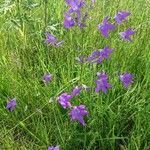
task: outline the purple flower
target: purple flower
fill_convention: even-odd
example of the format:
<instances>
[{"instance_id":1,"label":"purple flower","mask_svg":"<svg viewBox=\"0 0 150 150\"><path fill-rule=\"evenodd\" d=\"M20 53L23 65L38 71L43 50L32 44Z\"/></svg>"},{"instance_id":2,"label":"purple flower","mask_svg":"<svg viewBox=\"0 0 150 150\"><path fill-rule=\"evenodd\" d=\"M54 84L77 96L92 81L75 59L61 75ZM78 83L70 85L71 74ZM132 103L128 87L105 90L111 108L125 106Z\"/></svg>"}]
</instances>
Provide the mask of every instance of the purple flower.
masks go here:
<instances>
[{"instance_id":1,"label":"purple flower","mask_svg":"<svg viewBox=\"0 0 150 150\"><path fill-rule=\"evenodd\" d=\"M112 49L111 49L107 46L106 45L103 49L94 51L89 57L88 60L89 62L93 61L91 62L101 63L104 59L108 59L111 53L112 53Z\"/></svg>"},{"instance_id":2,"label":"purple flower","mask_svg":"<svg viewBox=\"0 0 150 150\"><path fill-rule=\"evenodd\" d=\"M109 19L107 16L105 19L104 17L103 23L98 26L98 28L103 36L107 38L109 37L109 31L114 30L115 29L115 25L109 23L108 19L109 21Z\"/></svg>"},{"instance_id":3,"label":"purple flower","mask_svg":"<svg viewBox=\"0 0 150 150\"><path fill-rule=\"evenodd\" d=\"M103 79L108 80L108 75L106 73L102 72L97 72L97 75L98 79Z\"/></svg>"},{"instance_id":4,"label":"purple flower","mask_svg":"<svg viewBox=\"0 0 150 150\"><path fill-rule=\"evenodd\" d=\"M11 99L7 104L6 108L10 111L12 112L16 107L17 103L16 104L16 99L14 98L15 99Z\"/></svg>"},{"instance_id":5,"label":"purple flower","mask_svg":"<svg viewBox=\"0 0 150 150\"><path fill-rule=\"evenodd\" d=\"M99 79L95 81L97 86L96 87L95 92L98 93L100 91L104 92L106 95L107 89L108 89L112 87L111 84L108 83L108 78L107 74L103 73L97 73L98 78Z\"/></svg>"},{"instance_id":6,"label":"purple flower","mask_svg":"<svg viewBox=\"0 0 150 150\"><path fill-rule=\"evenodd\" d=\"M97 50L95 51L88 57L88 61L94 61L94 62L100 58L100 52L101 51Z\"/></svg>"},{"instance_id":7,"label":"purple flower","mask_svg":"<svg viewBox=\"0 0 150 150\"><path fill-rule=\"evenodd\" d=\"M48 83L52 80L52 75L48 73L49 74L45 74L43 77L43 82Z\"/></svg>"},{"instance_id":8,"label":"purple flower","mask_svg":"<svg viewBox=\"0 0 150 150\"><path fill-rule=\"evenodd\" d=\"M65 93L61 94L58 98L58 101L63 108L65 109L69 107L70 108L71 107L71 103L69 101L71 100L72 96L67 93Z\"/></svg>"},{"instance_id":9,"label":"purple flower","mask_svg":"<svg viewBox=\"0 0 150 150\"><path fill-rule=\"evenodd\" d=\"M129 73L126 72L126 73L120 75L119 77L121 81L126 88L133 83L133 75Z\"/></svg>"},{"instance_id":10,"label":"purple flower","mask_svg":"<svg viewBox=\"0 0 150 150\"><path fill-rule=\"evenodd\" d=\"M80 94L80 93L82 89L81 87L77 86L73 89L73 90L71 94L72 97L74 97Z\"/></svg>"},{"instance_id":11,"label":"purple flower","mask_svg":"<svg viewBox=\"0 0 150 150\"><path fill-rule=\"evenodd\" d=\"M57 47L61 46L64 42L65 41L58 42L58 39L54 36L48 32L46 32L45 35L46 37L45 42L46 44L50 44Z\"/></svg>"},{"instance_id":12,"label":"purple flower","mask_svg":"<svg viewBox=\"0 0 150 150\"><path fill-rule=\"evenodd\" d=\"M135 34L135 31L132 29L130 28L125 31L123 32L120 32L120 36L123 37L121 38L127 41L132 42L131 38L129 37Z\"/></svg>"},{"instance_id":13,"label":"purple flower","mask_svg":"<svg viewBox=\"0 0 150 150\"><path fill-rule=\"evenodd\" d=\"M70 6L73 11L76 11L84 6L84 4L85 4L83 0L66 0L67 5Z\"/></svg>"},{"instance_id":14,"label":"purple flower","mask_svg":"<svg viewBox=\"0 0 150 150\"><path fill-rule=\"evenodd\" d=\"M48 32L46 32L45 35L46 37L45 42L46 44L50 44L55 45L57 43L58 39L54 36Z\"/></svg>"},{"instance_id":15,"label":"purple flower","mask_svg":"<svg viewBox=\"0 0 150 150\"><path fill-rule=\"evenodd\" d=\"M118 24L121 24L125 19L126 21L126 19L130 14L130 12L124 11L120 11L116 14L115 19Z\"/></svg>"},{"instance_id":16,"label":"purple flower","mask_svg":"<svg viewBox=\"0 0 150 150\"><path fill-rule=\"evenodd\" d=\"M71 110L70 114L71 120L78 120L84 127L86 125L84 120L84 116L87 116L89 114L87 110L86 109L85 105L78 105L80 106L76 106Z\"/></svg>"},{"instance_id":17,"label":"purple flower","mask_svg":"<svg viewBox=\"0 0 150 150\"><path fill-rule=\"evenodd\" d=\"M59 150L59 146L54 147L56 146L54 146L48 147L48 150Z\"/></svg>"},{"instance_id":18,"label":"purple flower","mask_svg":"<svg viewBox=\"0 0 150 150\"><path fill-rule=\"evenodd\" d=\"M70 28L74 26L75 26L75 22L73 18L68 14L66 12L65 16L64 25L65 28Z\"/></svg>"},{"instance_id":19,"label":"purple flower","mask_svg":"<svg viewBox=\"0 0 150 150\"><path fill-rule=\"evenodd\" d=\"M108 59L113 50L111 49L107 46L105 46L100 52L100 57L103 59Z\"/></svg>"}]
</instances>

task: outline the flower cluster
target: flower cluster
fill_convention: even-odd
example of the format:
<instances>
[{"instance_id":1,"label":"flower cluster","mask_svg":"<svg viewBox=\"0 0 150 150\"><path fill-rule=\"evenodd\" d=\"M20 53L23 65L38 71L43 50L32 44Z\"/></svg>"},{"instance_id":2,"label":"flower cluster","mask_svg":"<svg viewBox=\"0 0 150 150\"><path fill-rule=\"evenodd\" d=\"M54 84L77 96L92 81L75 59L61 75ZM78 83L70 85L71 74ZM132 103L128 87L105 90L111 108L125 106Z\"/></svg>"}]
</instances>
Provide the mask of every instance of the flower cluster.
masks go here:
<instances>
[{"instance_id":1,"label":"flower cluster","mask_svg":"<svg viewBox=\"0 0 150 150\"><path fill-rule=\"evenodd\" d=\"M64 18L65 16L64 23L64 27L68 29L73 27L76 26L80 26L78 27L82 28L86 27L86 24L85 23L88 16L88 13L87 12L83 14L82 12L82 8L86 5L84 1L85 0L66 0L66 3L69 9L67 12L65 12Z\"/></svg>"},{"instance_id":2,"label":"flower cluster","mask_svg":"<svg viewBox=\"0 0 150 150\"><path fill-rule=\"evenodd\" d=\"M72 99L80 94L82 90L90 91L89 90L91 89L85 85L81 85L83 86L77 86L69 93L63 92L65 93L60 94L57 98L58 103L65 109L70 109L69 115L72 121L73 120L79 121L84 127L86 124L83 117L88 116L89 112L87 110L85 105L83 105L73 106L71 102ZM69 9L65 14L64 27L69 29L75 26L80 26L78 27L82 28L86 27L85 22L88 16L87 11L84 15L82 12L82 8L85 7L86 3L82 0L66 0L66 3ZM81 63L87 62L100 64L101 63L105 60L109 59L109 58L113 51L113 49L106 45L103 49L97 50L96 50L89 56L79 56L76 60ZM106 94L108 89L112 89L112 86L109 82L109 80L108 75L104 72L98 72L97 75L97 80L94 82L96 83L95 92L98 93L101 91ZM110 23L110 19L109 17L105 17L101 24L98 25L98 29L102 35L103 37L108 38L110 32L116 29L116 25L112 23ZM60 41L53 35L46 31L45 36L46 36L45 43L57 47L61 46L64 42L65 41ZM125 88L129 87L133 82L133 75L127 72L126 72L119 75L119 78ZM120 11L115 15L114 19L115 23L119 25L123 23L127 18L130 14L129 12L125 11ZM135 34L135 31L131 28L129 28L124 31L119 33L122 39L123 39L127 41L132 42L131 36ZM16 108L17 104L15 97L14 99L9 100L6 107L11 112ZM52 74L48 73L42 77L42 81L46 84L49 84L52 80ZM48 148L48 150L59 150L59 146L53 146ZM90 2L95 3L95 0L93 0Z\"/></svg>"},{"instance_id":3,"label":"flower cluster","mask_svg":"<svg viewBox=\"0 0 150 150\"><path fill-rule=\"evenodd\" d=\"M115 25L109 22L110 18L109 17L105 17L102 23L98 25L98 29L104 37L108 38L109 36L110 31L114 30L116 27ZM129 12L125 11L119 11L115 16L114 18L116 23L119 25L123 23L127 18L130 14ZM132 28L128 28L130 29L126 29L125 31L119 33L119 35L120 35L122 39L127 41L132 42L131 37L131 36L135 34L135 32Z\"/></svg>"},{"instance_id":4,"label":"flower cluster","mask_svg":"<svg viewBox=\"0 0 150 150\"><path fill-rule=\"evenodd\" d=\"M87 61L89 62L102 63L103 60L108 59L110 55L113 51L110 47L109 49L109 46L105 46L103 49L97 50L92 53L88 58Z\"/></svg>"},{"instance_id":5,"label":"flower cluster","mask_svg":"<svg viewBox=\"0 0 150 150\"><path fill-rule=\"evenodd\" d=\"M86 107L85 105L73 106L72 105L70 101L73 98L81 93L81 91L85 89L85 85L81 87L77 86L72 90L71 94L65 93L63 93L57 98L59 103L64 109L69 108L72 110L70 111L69 115L71 118L71 120L76 120L80 122L83 126L85 125L84 116L87 116L88 114L87 109L86 111Z\"/></svg>"}]
</instances>

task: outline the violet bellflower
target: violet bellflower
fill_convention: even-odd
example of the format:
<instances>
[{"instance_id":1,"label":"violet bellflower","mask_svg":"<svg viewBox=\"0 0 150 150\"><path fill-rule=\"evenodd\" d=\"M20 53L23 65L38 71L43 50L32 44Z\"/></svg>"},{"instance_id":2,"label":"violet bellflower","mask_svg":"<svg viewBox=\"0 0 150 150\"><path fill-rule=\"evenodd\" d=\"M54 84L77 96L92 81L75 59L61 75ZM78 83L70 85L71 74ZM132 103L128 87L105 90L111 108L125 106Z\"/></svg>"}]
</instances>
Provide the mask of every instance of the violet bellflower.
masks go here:
<instances>
[{"instance_id":1,"label":"violet bellflower","mask_svg":"<svg viewBox=\"0 0 150 150\"><path fill-rule=\"evenodd\" d=\"M72 96L67 93L65 93L61 94L58 98L58 101L60 104L64 109L69 108L71 108L71 104L70 101L72 97Z\"/></svg>"},{"instance_id":2,"label":"violet bellflower","mask_svg":"<svg viewBox=\"0 0 150 150\"><path fill-rule=\"evenodd\" d=\"M81 87L77 86L73 89L73 90L71 94L72 97L74 97L80 94L80 93L82 89Z\"/></svg>"},{"instance_id":3,"label":"violet bellflower","mask_svg":"<svg viewBox=\"0 0 150 150\"><path fill-rule=\"evenodd\" d=\"M59 146L50 146L52 147L48 147L48 150L59 150Z\"/></svg>"},{"instance_id":4,"label":"violet bellflower","mask_svg":"<svg viewBox=\"0 0 150 150\"><path fill-rule=\"evenodd\" d=\"M99 79L95 81L96 83L96 87L95 92L98 93L100 91L104 92L106 94L108 89L112 87L113 86L109 83L108 82L108 78L107 74L103 73L99 73L98 78Z\"/></svg>"},{"instance_id":5,"label":"violet bellflower","mask_svg":"<svg viewBox=\"0 0 150 150\"><path fill-rule=\"evenodd\" d=\"M73 120L77 120L78 121L84 126L86 125L84 120L84 116L87 116L89 114L87 110L86 109L85 105L78 105L80 106L75 106L71 111L69 115L70 115L72 121Z\"/></svg>"},{"instance_id":6,"label":"violet bellflower","mask_svg":"<svg viewBox=\"0 0 150 150\"><path fill-rule=\"evenodd\" d=\"M130 14L130 12L124 11L120 11L116 14L115 19L115 21L119 24L121 24L125 19L126 21L126 19Z\"/></svg>"},{"instance_id":7,"label":"violet bellflower","mask_svg":"<svg viewBox=\"0 0 150 150\"><path fill-rule=\"evenodd\" d=\"M10 100L7 104L6 108L11 112L16 108L17 103L15 98L14 98Z\"/></svg>"},{"instance_id":8,"label":"violet bellflower","mask_svg":"<svg viewBox=\"0 0 150 150\"><path fill-rule=\"evenodd\" d=\"M82 28L86 27L86 24L85 24L88 14L89 13L84 13L86 14L82 15L81 10L81 8L85 6L85 2L82 0L66 0L67 5L70 7L67 13L65 13L64 26L65 28L69 28L68 29L73 27L74 26L80 26L78 27Z\"/></svg>"},{"instance_id":9,"label":"violet bellflower","mask_svg":"<svg viewBox=\"0 0 150 150\"><path fill-rule=\"evenodd\" d=\"M42 79L44 83L48 83L52 81L52 75L49 73L48 73L44 75Z\"/></svg>"},{"instance_id":10,"label":"violet bellflower","mask_svg":"<svg viewBox=\"0 0 150 150\"><path fill-rule=\"evenodd\" d=\"M109 33L110 31L115 29L116 28L115 25L114 25L110 23L109 22L109 17L105 17L102 23L102 24L99 25L98 28L102 35L107 38L109 37Z\"/></svg>"},{"instance_id":11,"label":"violet bellflower","mask_svg":"<svg viewBox=\"0 0 150 150\"><path fill-rule=\"evenodd\" d=\"M103 60L108 59L109 59L110 54L114 51L108 46L105 46L103 49L94 51L90 56L89 55L88 61L91 62L101 63Z\"/></svg>"},{"instance_id":12,"label":"violet bellflower","mask_svg":"<svg viewBox=\"0 0 150 150\"><path fill-rule=\"evenodd\" d=\"M83 7L85 3L84 0L66 0L67 5L73 10L71 11L76 11Z\"/></svg>"},{"instance_id":13,"label":"violet bellflower","mask_svg":"<svg viewBox=\"0 0 150 150\"><path fill-rule=\"evenodd\" d=\"M108 80L108 75L104 72L97 72L97 75L98 79L103 79Z\"/></svg>"},{"instance_id":14,"label":"violet bellflower","mask_svg":"<svg viewBox=\"0 0 150 150\"><path fill-rule=\"evenodd\" d=\"M75 21L72 16L67 13L65 13L64 27L69 29L70 28L74 26L75 26Z\"/></svg>"},{"instance_id":15,"label":"violet bellflower","mask_svg":"<svg viewBox=\"0 0 150 150\"><path fill-rule=\"evenodd\" d=\"M134 35L135 33L135 31L131 28L127 29L126 31L122 32L120 32L120 35L122 39L127 41L132 42L132 40L130 36Z\"/></svg>"},{"instance_id":16,"label":"violet bellflower","mask_svg":"<svg viewBox=\"0 0 150 150\"><path fill-rule=\"evenodd\" d=\"M125 88L128 88L133 82L133 75L129 73L126 72L126 73L120 75L119 77Z\"/></svg>"},{"instance_id":17,"label":"violet bellflower","mask_svg":"<svg viewBox=\"0 0 150 150\"><path fill-rule=\"evenodd\" d=\"M46 37L45 42L48 46L48 44L58 47L60 46L65 42L63 41L59 42L57 38L53 35L48 32L46 32L45 35Z\"/></svg>"},{"instance_id":18,"label":"violet bellflower","mask_svg":"<svg viewBox=\"0 0 150 150\"><path fill-rule=\"evenodd\" d=\"M105 46L100 52L100 57L103 59L108 59L110 55L113 51L110 47L109 49L109 46Z\"/></svg>"}]
</instances>

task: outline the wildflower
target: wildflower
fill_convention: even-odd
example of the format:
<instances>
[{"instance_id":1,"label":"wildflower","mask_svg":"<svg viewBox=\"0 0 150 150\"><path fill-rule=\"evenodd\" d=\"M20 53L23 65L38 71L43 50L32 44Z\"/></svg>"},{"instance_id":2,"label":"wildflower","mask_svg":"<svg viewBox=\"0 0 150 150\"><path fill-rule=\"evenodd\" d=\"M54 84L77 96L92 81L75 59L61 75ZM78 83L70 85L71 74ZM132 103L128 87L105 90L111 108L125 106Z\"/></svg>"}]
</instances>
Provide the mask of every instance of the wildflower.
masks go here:
<instances>
[{"instance_id":1,"label":"wildflower","mask_svg":"<svg viewBox=\"0 0 150 150\"><path fill-rule=\"evenodd\" d=\"M50 44L57 47L61 46L64 42L65 41L58 42L58 39L53 35L48 32L46 32L45 35L46 37L45 42L46 44Z\"/></svg>"},{"instance_id":2,"label":"wildflower","mask_svg":"<svg viewBox=\"0 0 150 150\"><path fill-rule=\"evenodd\" d=\"M100 57L100 52L101 51L97 50L95 51L88 57L88 61L95 61L99 59Z\"/></svg>"},{"instance_id":3,"label":"wildflower","mask_svg":"<svg viewBox=\"0 0 150 150\"><path fill-rule=\"evenodd\" d=\"M106 73L102 72L97 72L97 75L98 79L103 79L108 80L108 75Z\"/></svg>"},{"instance_id":4,"label":"wildflower","mask_svg":"<svg viewBox=\"0 0 150 150\"><path fill-rule=\"evenodd\" d=\"M73 90L71 94L72 97L79 95L82 89L81 87L77 86L73 89Z\"/></svg>"},{"instance_id":5,"label":"wildflower","mask_svg":"<svg viewBox=\"0 0 150 150\"><path fill-rule=\"evenodd\" d=\"M103 36L107 38L109 37L109 31L114 30L115 29L115 25L109 23L108 19L109 21L109 19L107 16L106 19L105 17L102 23L102 24L99 25L98 28Z\"/></svg>"},{"instance_id":6,"label":"wildflower","mask_svg":"<svg viewBox=\"0 0 150 150\"><path fill-rule=\"evenodd\" d=\"M45 34L46 37L45 42L46 44L50 44L55 45L57 43L58 39L54 36L51 34L47 32Z\"/></svg>"},{"instance_id":7,"label":"wildflower","mask_svg":"<svg viewBox=\"0 0 150 150\"><path fill-rule=\"evenodd\" d=\"M112 87L111 84L108 83L108 78L107 74L103 73L98 73L98 80L95 81L97 86L96 87L95 92L98 93L100 91L104 92L106 95L107 89L108 89Z\"/></svg>"},{"instance_id":8,"label":"wildflower","mask_svg":"<svg viewBox=\"0 0 150 150\"><path fill-rule=\"evenodd\" d=\"M105 46L100 52L100 57L103 59L108 59L111 53L112 53L112 49L111 49L107 46Z\"/></svg>"},{"instance_id":9,"label":"wildflower","mask_svg":"<svg viewBox=\"0 0 150 150\"><path fill-rule=\"evenodd\" d=\"M120 11L116 14L115 19L118 24L121 24L125 19L126 21L126 19L130 14L130 12L124 11Z\"/></svg>"},{"instance_id":10,"label":"wildflower","mask_svg":"<svg viewBox=\"0 0 150 150\"><path fill-rule=\"evenodd\" d=\"M58 101L63 108L65 109L69 107L70 108L71 107L71 103L69 101L71 100L72 96L67 93L65 93L61 94L58 98Z\"/></svg>"},{"instance_id":11,"label":"wildflower","mask_svg":"<svg viewBox=\"0 0 150 150\"><path fill-rule=\"evenodd\" d=\"M108 59L111 53L112 53L112 49L111 49L107 46L106 45L103 49L94 51L94 52L89 56L88 61L92 62L91 61L93 62L100 63L105 59Z\"/></svg>"},{"instance_id":12,"label":"wildflower","mask_svg":"<svg viewBox=\"0 0 150 150\"><path fill-rule=\"evenodd\" d=\"M59 146L54 147L56 146L54 146L48 147L48 150L59 150Z\"/></svg>"},{"instance_id":13,"label":"wildflower","mask_svg":"<svg viewBox=\"0 0 150 150\"><path fill-rule=\"evenodd\" d=\"M85 7L85 2L82 0L66 0L67 5L70 7L68 11L65 15L64 26L66 28L70 28L76 25L80 27L81 28L87 27L86 26L86 24L85 24L88 14L87 12L83 15L82 16L81 9L84 5ZM73 16L73 17L71 16L72 14Z\"/></svg>"},{"instance_id":14,"label":"wildflower","mask_svg":"<svg viewBox=\"0 0 150 150\"><path fill-rule=\"evenodd\" d=\"M66 0L67 5L70 6L73 11L76 11L84 6L84 4L85 4L83 0Z\"/></svg>"},{"instance_id":15,"label":"wildflower","mask_svg":"<svg viewBox=\"0 0 150 150\"><path fill-rule=\"evenodd\" d=\"M43 82L45 83L49 83L52 79L52 75L48 73L44 75L43 78Z\"/></svg>"},{"instance_id":16,"label":"wildflower","mask_svg":"<svg viewBox=\"0 0 150 150\"><path fill-rule=\"evenodd\" d=\"M87 116L89 114L87 110L86 109L85 105L78 105L80 106L76 106L71 110L70 114L71 120L78 120L84 127L86 125L84 120L84 116Z\"/></svg>"},{"instance_id":17,"label":"wildflower","mask_svg":"<svg viewBox=\"0 0 150 150\"><path fill-rule=\"evenodd\" d=\"M17 103L16 104L16 99L14 98L15 99L11 99L7 104L6 108L10 111L12 112L16 107Z\"/></svg>"},{"instance_id":18,"label":"wildflower","mask_svg":"<svg viewBox=\"0 0 150 150\"><path fill-rule=\"evenodd\" d=\"M132 29L130 28L125 31L123 32L120 32L120 36L123 37L121 38L127 41L132 42L132 41L130 36L135 34L135 31Z\"/></svg>"},{"instance_id":19,"label":"wildflower","mask_svg":"<svg viewBox=\"0 0 150 150\"><path fill-rule=\"evenodd\" d=\"M133 83L133 75L129 73L126 72L126 73L120 75L119 77L121 81L126 88Z\"/></svg>"},{"instance_id":20,"label":"wildflower","mask_svg":"<svg viewBox=\"0 0 150 150\"><path fill-rule=\"evenodd\" d=\"M70 15L66 13L65 15L64 26L66 28L70 28L74 26L75 26L75 21Z\"/></svg>"}]
</instances>

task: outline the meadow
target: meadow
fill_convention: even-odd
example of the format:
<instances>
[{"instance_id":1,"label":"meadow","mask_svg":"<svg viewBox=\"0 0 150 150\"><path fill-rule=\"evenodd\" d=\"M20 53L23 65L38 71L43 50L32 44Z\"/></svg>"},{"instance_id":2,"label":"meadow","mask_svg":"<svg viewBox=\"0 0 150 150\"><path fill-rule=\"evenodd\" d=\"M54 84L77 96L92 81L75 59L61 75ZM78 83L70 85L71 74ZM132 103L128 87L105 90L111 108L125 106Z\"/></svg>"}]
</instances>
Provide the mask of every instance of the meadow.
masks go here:
<instances>
[{"instance_id":1,"label":"meadow","mask_svg":"<svg viewBox=\"0 0 150 150\"><path fill-rule=\"evenodd\" d=\"M150 150L150 56L150 0L98 0L93 3L89 0L83 8L83 12L88 12L85 28L81 29L77 26L68 29L63 26L64 14L69 8L64 0L0 0L0 150L47 150L49 146L59 146L61 150ZM58 101L59 96L65 92L70 93L76 86L81 87L90 88L90 90L83 90L69 101L74 106L85 105L89 115L84 116L85 126L77 120L70 120L70 110L62 107ZM96 50L104 48L107 44L110 48L114 49L109 58L100 63L80 62L80 56L89 56ZM109 82L112 86L106 93L102 91L95 92L97 76L97 72L105 72L109 77ZM115 24L116 28L109 33L109 38L105 38L98 29L98 26L106 16L111 17L110 22ZM128 72L134 75L133 83L126 89L119 79L119 74ZM128 11L132 14L120 25L116 24L114 18L117 12L123 10ZM131 27L136 31L132 38L133 42L126 41L120 38L119 33ZM58 46L55 44L47 44L45 41L45 33L47 32L58 38L59 41L64 41ZM9 100L15 98L17 103L13 111L10 111L7 106ZM43 76L48 73L53 76L50 82L43 81Z\"/></svg>"}]
</instances>

